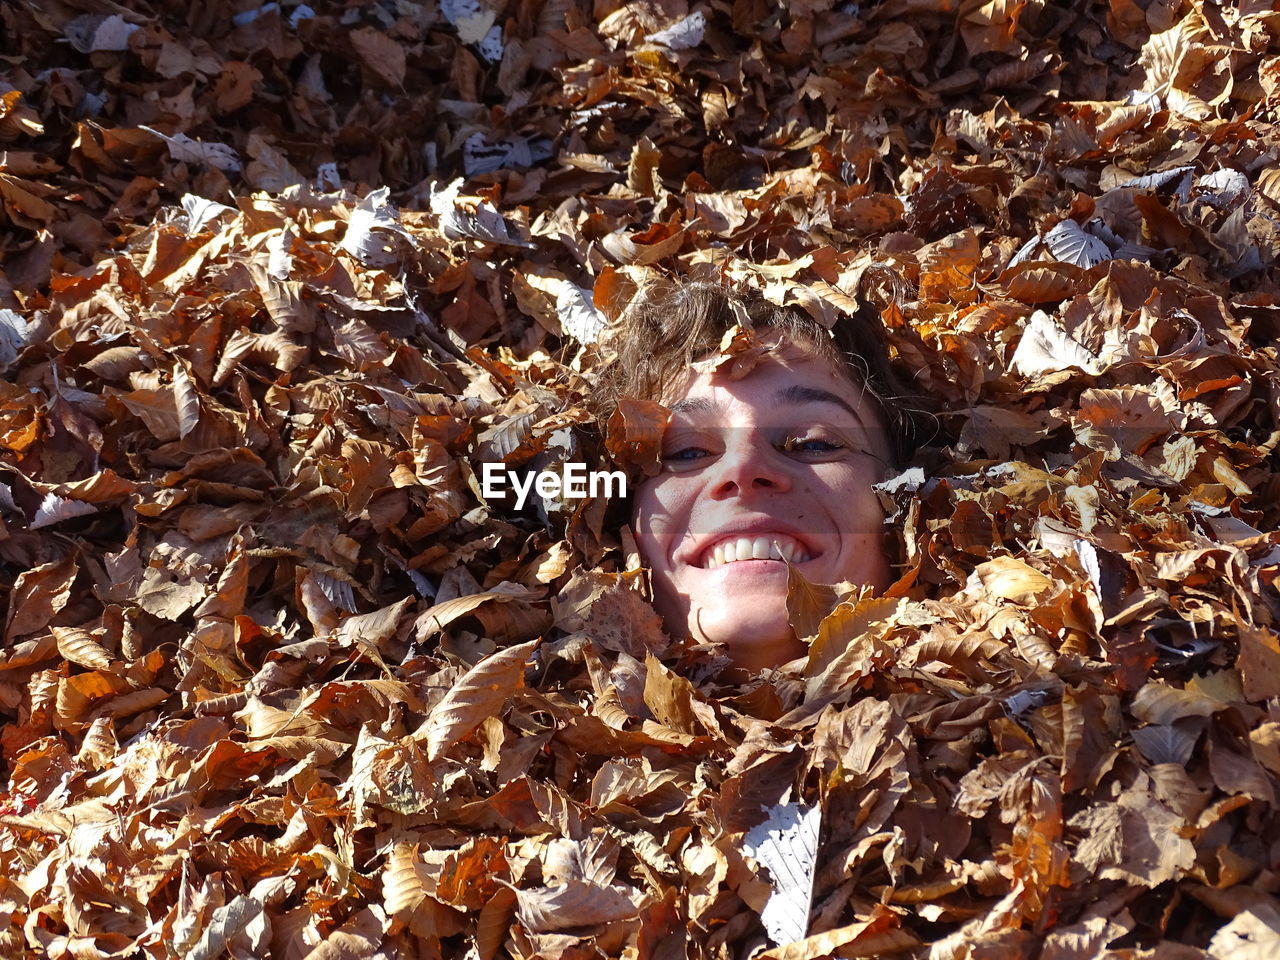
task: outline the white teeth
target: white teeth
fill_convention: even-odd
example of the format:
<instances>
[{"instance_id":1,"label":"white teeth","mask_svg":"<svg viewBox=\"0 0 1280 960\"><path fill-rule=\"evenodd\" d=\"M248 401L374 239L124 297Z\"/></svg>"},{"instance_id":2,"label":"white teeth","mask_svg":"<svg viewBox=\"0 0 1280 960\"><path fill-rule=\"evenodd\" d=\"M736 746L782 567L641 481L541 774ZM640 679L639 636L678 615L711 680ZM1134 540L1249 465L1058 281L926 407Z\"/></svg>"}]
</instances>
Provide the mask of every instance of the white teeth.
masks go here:
<instances>
[{"instance_id":1,"label":"white teeth","mask_svg":"<svg viewBox=\"0 0 1280 960\"><path fill-rule=\"evenodd\" d=\"M741 537L724 540L716 544L706 556L705 566L710 569L741 560L758 559L784 560L791 563L800 563L808 561L810 557L798 543L789 537L774 535L775 536Z\"/></svg>"}]
</instances>

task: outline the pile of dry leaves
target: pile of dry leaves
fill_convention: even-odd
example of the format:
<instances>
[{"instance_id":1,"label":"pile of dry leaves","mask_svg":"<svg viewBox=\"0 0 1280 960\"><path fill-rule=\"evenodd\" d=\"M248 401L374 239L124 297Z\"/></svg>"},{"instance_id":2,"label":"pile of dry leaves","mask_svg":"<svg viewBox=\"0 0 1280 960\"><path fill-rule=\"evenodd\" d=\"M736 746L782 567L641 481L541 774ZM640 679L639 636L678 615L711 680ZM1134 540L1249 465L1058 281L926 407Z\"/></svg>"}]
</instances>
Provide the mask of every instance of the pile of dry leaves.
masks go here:
<instances>
[{"instance_id":1,"label":"pile of dry leaves","mask_svg":"<svg viewBox=\"0 0 1280 960\"><path fill-rule=\"evenodd\" d=\"M314 2L60 0L0 5L0 550L5 615L0 680L4 788L0 833L0 955L17 958L700 957L1139 958L1271 958L1280 953L1280 596L1276 254L1280 251L1280 14L1271 2L975 0L823 0ZM606 455L583 401L608 350L599 334L641 285L674 277L717 278L834 322L864 298L879 308L897 365L937 417L933 441L882 492L903 565L888 596L796 591L795 623L812 641L808 662L759 678L734 673L717 654L662 636L616 506L597 501L484 502L476 479L484 462L539 469ZM634 418L604 438L617 451L653 425Z\"/></svg>"}]
</instances>

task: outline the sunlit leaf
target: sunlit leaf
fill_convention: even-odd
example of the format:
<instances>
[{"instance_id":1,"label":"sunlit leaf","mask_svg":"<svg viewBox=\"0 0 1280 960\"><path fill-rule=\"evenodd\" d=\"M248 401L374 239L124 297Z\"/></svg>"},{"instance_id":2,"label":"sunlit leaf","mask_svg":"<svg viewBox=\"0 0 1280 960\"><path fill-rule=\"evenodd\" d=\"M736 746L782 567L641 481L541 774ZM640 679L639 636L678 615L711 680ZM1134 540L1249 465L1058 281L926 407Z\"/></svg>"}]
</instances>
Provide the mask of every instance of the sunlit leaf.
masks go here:
<instances>
[{"instance_id":1,"label":"sunlit leaf","mask_svg":"<svg viewBox=\"0 0 1280 960\"><path fill-rule=\"evenodd\" d=\"M495 714L524 683L524 674L528 659L538 645L538 641L530 641L497 652L484 659L459 679L432 710L425 723L415 736L426 739L428 757L433 759L480 726L486 717Z\"/></svg>"},{"instance_id":2,"label":"sunlit leaf","mask_svg":"<svg viewBox=\"0 0 1280 960\"><path fill-rule=\"evenodd\" d=\"M516 916L525 927L536 932L548 932L595 924L616 922L634 917L638 914L640 906L633 894L626 889L613 886L589 884L582 881L570 881L556 886L528 890L516 889Z\"/></svg>"},{"instance_id":3,"label":"sunlit leaf","mask_svg":"<svg viewBox=\"0 0 1280 960\"><path fill-rule=\"evenodd\" d=\"M804 939L808 931L821 813L818 807L806 808L796 803L781 803L769 808L767 819L746 833L743 839L744 851L768 870L772 891L761 913L761 919L774 944L787 944Z\"/></svg>"},{"instance_id":4,"label":"sunlit leaf","mask_svg":"<svg viewBox=\"0 0 1280 960\"><path fill-rule=\"evenodd\" d=\"M1085 232L1075 220L1065 218L1045 235L1045 242L1055 258L1085 268L1089 268L1111 258L1111 249L1097 237Z\"/></svg>"}]
</instances>

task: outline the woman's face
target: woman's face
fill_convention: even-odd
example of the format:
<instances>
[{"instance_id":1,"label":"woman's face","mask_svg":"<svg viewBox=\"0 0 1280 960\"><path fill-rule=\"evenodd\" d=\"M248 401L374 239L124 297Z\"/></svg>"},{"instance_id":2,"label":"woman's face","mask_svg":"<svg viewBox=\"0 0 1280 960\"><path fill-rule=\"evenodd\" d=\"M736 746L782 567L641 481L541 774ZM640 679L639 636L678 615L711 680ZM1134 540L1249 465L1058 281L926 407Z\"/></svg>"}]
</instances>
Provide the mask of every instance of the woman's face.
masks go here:
<instances>
[{"instance_id":1,"label":"woman's face","mask_svg":"<svg viewBox=\"0 0 1280 960\"><path fill-rule=\"evenodd\" d=\"M871 485L884 477L890 454L882 426L862 390L823 360L804 350L776 348L737 382L720 373L690 373L682 391L669 401L673 415L664 435L662 471L639 487L633 516L639 549L652 571L658 609L674 632L685 626L696 639L723 643L737 664L754 669L782 664L806 652L788 623L786 557L809 582L886 585L889 572L882 544L882 509Z\"/></svg>"}]
</instances>

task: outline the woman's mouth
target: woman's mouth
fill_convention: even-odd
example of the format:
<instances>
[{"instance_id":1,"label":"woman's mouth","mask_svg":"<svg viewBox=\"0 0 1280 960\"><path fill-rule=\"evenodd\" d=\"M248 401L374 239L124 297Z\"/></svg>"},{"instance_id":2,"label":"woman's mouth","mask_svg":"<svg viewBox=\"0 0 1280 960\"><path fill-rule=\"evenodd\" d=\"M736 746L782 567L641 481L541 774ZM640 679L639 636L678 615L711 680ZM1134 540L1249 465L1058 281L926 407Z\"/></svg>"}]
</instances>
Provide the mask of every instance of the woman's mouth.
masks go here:
<instances>
[{"instance_id":1,"label":"woman's mouth","mask_svg":"<svg viewBox=\"0 0 1280 960\"><path fill-rule=\"evenodd\" d=\"M701 566L705 569L713 569L727 564L748 560L769 560L802 563L812 559L805 547L792 537L780 534L772 534L763 536L732 536L718 541L710 548L704 551Z\"/></svg>"}]
</instances>

